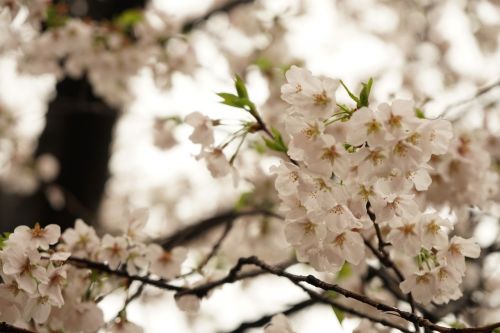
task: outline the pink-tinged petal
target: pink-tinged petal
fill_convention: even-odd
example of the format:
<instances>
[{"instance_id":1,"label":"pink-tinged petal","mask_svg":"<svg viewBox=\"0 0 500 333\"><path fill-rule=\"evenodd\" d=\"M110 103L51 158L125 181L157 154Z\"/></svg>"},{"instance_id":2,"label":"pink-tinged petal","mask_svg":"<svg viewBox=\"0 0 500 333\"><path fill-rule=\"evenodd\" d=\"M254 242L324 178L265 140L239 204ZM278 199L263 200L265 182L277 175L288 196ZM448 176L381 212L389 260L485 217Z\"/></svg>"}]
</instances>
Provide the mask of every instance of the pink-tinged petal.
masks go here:
<instances>
[{"instance_id":1,"label":"pink-tinged petal","mask_svg":"<svg viewBox=\"0 0 500 333\"><path fill-rule=\"evenodd\" d=\"M59 225L53 224L49 224L51 225L47 225L44 229L45 232L44 237L48 244L52 245L57 243L61 235L61 229Z\"/></svg>"}]
</instances>

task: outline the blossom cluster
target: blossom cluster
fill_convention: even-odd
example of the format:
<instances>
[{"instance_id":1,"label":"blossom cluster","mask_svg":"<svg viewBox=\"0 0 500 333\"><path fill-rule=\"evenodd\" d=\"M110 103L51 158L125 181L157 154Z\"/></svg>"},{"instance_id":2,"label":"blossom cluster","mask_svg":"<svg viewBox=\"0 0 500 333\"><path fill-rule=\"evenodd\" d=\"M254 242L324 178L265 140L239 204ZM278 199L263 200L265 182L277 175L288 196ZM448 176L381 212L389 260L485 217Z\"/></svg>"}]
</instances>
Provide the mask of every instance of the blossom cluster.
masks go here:
<instances>
[{"instance_id":1,"label":"blossom cluster","mask_svg":"<svg viewBox=\"0 0 500 333\"><path fill-rule=\"evenodd\" d=\"M179 28L168 15L151 5L144 11L133 10L123 13L122 17L109 22L95 22L71 17L65 12L66 6L52 4L48 1L9 1L11 5L3 7L0 13L0 24L5 25L7 33L4 52L15 50L21 51L18 64L21 71L36 75L51 73L60 79L67 75L77 79L85 74L91 83L96 94L103 97L111 105L122 106L133 98L128 86L129 79L137 74L141 68L148 67L159 85L170 85L170 74L175 71L189 73L195 69L197 62L191 45L181 38L174 37ZM30 17L23 17L22 12L30 12ZM47 29L41 29L42 21Z\"/></svg>"},{"instance_id":2,"label":"blossom cluster","mask_svg":"<svg viewBox=\"0 0 500 333\"><path fill-rule=\"evenodd\" d=\"M52 307L60 307L65 303L61 292L67 277L67 267L64 263L71 253L56 251L48 248L58 242L60 235L60 227L56 225L49 225L43 229L37 223L33 229L20 225L8 238L4 239L0 255L1 268L0 275L3 282L0 286L0 321L14 322L21 318L27 321L32 319L39 324L44 323L49 317Z\"/></svg>"},{"instance_id":3,"label":"blossom cluster","mask_svg":"<svg viewBox=\"0 0 500 333\"><path fill-rule=\"evenodd\" d=\"M494 145L488 145L488 139L484 140L476 133L469 131L461 130L457 130L447 153L440 156L434 156L430 164L433 168L431 175L433 182L427 194L427 200L438 205L443 205L447 204L455 208L459 208L465 205L472 205L484 207L487 203L498 191L498 184L499 176L498 171L495 171L492 159L493 154L488 151L488 147L494 147ZM489 141L494 140L492 136Z\"/></svg>"},{"instance_id":4,"label":"blossom cluster","mask_svg":"<svg viewBox=\"0 0 500 333\"><path fill-rule=\"evenodd\" d=\"M276 188L282 200L286 221L285 232L289 241L295 248L300 261L308 262L319 271L337 272L346 261L357 266L365 257L365 241L375 229L384 230L378 242L387 241L410 261L417 260L414 271L407 272L406 280L400 285L404 292L412 292L416 300L423 303L433 301L440 303L456 298L465 268L464 256L477 257L480 249L473 241L455 237L449 240L448 233L453 227L449 220L440 218L437 214L425 212L426 207L416 200L418 194L428 189L432 181L429 171L431 157L445 154L453 136L450 122L439 119L431 120L419 117L412 102L403 99L379 105L376 110L366 105L358 105L356 109L341 108L338 112L335 95L339 82L328 78L314 77L308 70L292 67L286 74L287 82L282 88L282 98L290 104L285 121L286 133L290 140L288 154L293 162L283 162L273 170L277 174Z\"/></svg>"},{"instance_id":5,"label":"blossom cluster","mask_svg":"<svg viewBox=\"0 0 500 333\"><path fill-rule=\"evenodd\" d=\"M186 249L179 247L167 252L158 244L144 244L145 236L142 231L148 217L148 210L138 209L129 214L126 229L121 237L107 234L100 238L92 227L87 225L81 220L77 220L74 227L66 230L62 234L58 225L49 225L43 228L38 224L32 229L26 226L17 227L14 232L6 237L0 252L1 269L0 274L3 281L0 285L0 320L13 324L35 321L39 331L49 330L63 330L67 332L93 332L105 327L112 332L120 328L119 332L139 332L143 330L122 316L105 326L102 312L96 303L97 299L108 294L117 288L124 287L123 280L117 277L102 275L95 271L67 264L69 256L105 264L112 270L120 270L131 276L155 276L168 280L178 276L187 254ZM124 331L124 325L130 328Z\"/></svg>"},{"instance_id":6,"label":"blossom cluster","mask_svg":"<svg viewBox=\"0 0 500 333\"><path fill-rule=\"evenodd\" d=\"M340 84L338 80L314 76L307 70L293 66L286 74L286 83L281 87L282 99L289 105L283 117L282 133L273 132L274 140L281 139L280 147L270 145L277 150L286 147L286 157L270 170L276 175L275 186L280 198L285 221L284 232L289 243L294 247L299 261L308 263L318 271L334 273L339 271L345 262L359 266L367 257L365 242L378 242L382 248L390 244L390 254L405 262L405 280L400 284L404 293L412 292L415 299L422 303L443 303L461 296L459 286L465 273L465 257L478 257L480 248L473 240L449 235L453 228L453 223L440 215L422 199L432 182L435 169L430 164L448 152L455 140L450 122L442 119L427 119L419 114L411 101L395 100L391 104L383 103L375 109L368 105L371 82L366 85L358 98L348 91L357 104L355 108L336 104L336 92ZM231 166L221 149L213 148L213 121L197 112L187 117L186 122L195 128L190 138L193 142L203 144L199 158L204 158L213 176L219 177L230 173Z\"/></svg>"}]
</instances>

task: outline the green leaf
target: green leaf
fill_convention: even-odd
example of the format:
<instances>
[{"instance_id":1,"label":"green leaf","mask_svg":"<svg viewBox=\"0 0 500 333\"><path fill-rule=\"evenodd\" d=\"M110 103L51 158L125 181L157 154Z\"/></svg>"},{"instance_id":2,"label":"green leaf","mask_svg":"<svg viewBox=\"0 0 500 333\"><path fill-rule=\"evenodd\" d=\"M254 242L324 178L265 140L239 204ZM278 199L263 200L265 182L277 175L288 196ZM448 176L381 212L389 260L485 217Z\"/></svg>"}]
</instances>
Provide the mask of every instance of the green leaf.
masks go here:
<instances>
[{"instance_id":1,"label":"green leaf","mask_svg":"<svg viewBox=\"0 0 500 333\"><path fill-rule=\"evenodd\" d=\"M258 66L261 71L266 72L272 69L273 67L273 65L270 59L263 57L256 59L254 63Z\"/></svg>"},{"instance_id":2,"label":"green leaf","mask_svg":"<svg viewBox=\"0 0 500 333\"><path fill-rule=\"evenodd\" d=\"M466 328L466 326L462 323L457 321L450 324L451 329L452 328L461 329L463 328ZM498 329L496 329L492 332L495 333L500 333L500 330Z\"/></svg>"},{"instance_id":3,"label":"green leaf","mask_svg":"<svg viewBox=\"0 0 500 333\"><path fill-rule=\"evenodd\" d=\"M340 324L342 324L342 323L345 318L345 313L341 310L333 306L332 307L332 308Z\"/></svg>"},{"instance_id":4,"label":"green leaf","mask_svg":"<svg viewBox=\"0 0 500 333\"><path fill-rule=\"evenodd\" d=\"M125 31L129 31L138 23L142 21L144 17L142 11L137 9L130 9L123 12L117 16L114 20L114 24L120 28Z\"/></svg>"},{"instance_id":5,"label":"green leaf","mask_svg":"<svg viewBox=\"0 0 500 333\"><path fill-rule=\"evenodd\" d=\"M236 211L238 211L244 208L250 201L253 192L245 192L240 195L240 196L234 207Z\"/></svg>"},{"instance_id":6,"label":"green leaf","mask_svg":"<svg viewBox=\"0 0 500 333\"><path fill-rule=\"evenodd\" d=\"M359 97L355 96L347 87L341 79L340 82L342 86L343 86L346 91L353 101L355 101L358 105L360 101Z\"/></svg>"},{"instance_id":7,"label":"green leaf","mask_svg":"<svg viewBox=\"0 0 500 333\"><path fill-rule=\"evenodd\" d=\"M359 100L357 104L357 108L363 107L367 107L369 104L369 97L371 90L373 82L374 81L371 77L367 83L362 83L363 88L362 89L359 96Z\"/></svg>"},{"instance_id":8,"label":"green leaf","mask_svg":"<svg viewBox=\"0 0 500 333\"><path fill-rule=\"evenodd\" d=\"M219 97L223 98L222 104L239 108L244 108L247 104L248 106L248 99L244 98L240 98L240 97L233 94L227 93L216 93Z\"/></svg>"},{"instance_id":9,"label":"green leaf","mask_svg":"<svg viewBox=\"0 0 500 333\"><path fill-rule=\"evenodd\" d=\"M0 236L0 250L4 248L5 244L5 243L8 239L10 237L11 233L7 232L5 232L1 235Z\"/></svg>"},{"instance_id":10,"label":"green leaf","mask_svg":"<svg viewBox=\"0 0 500 333\"><path fill-rule=\"evenodd\" d=\"M265 138L263 138L266 145L269 149L280 152L287 152L287 151L286 147L281 146L280 144L275 141Z\"/></svg>"},{"instance_id":11,"label":"green leaf","mask_svg":"<svg viewBox=\"0 0 500 333\"><path fill-rule=\"evenodd\" d=\"M340 324L342 323L345 318L345 315L343 311L339 309L332 305L332 309L336 316ZM325 291L325 296L333 300L337 298L339 294L334 291L327 291L326 293Z\"/></svg>"},{"instance_id":12,"label":"green leaf","mask_svg":"<svg viewBox=\"0 0 500 333\"><path fill-rule=\"evenodd\" d=\"M241 78L240 76L236 75L235 78L235 87L239 97L242 98L248 99L248 93L244 82Z\"/></svg>"},{"instance_id":13,"label":"green leaf","mask_svg":"<svg viewBox=\"0 0 500 333\"><path fill-rule=\"evenodd\" d=\"M415 111L416 117L421 119L425 119L425 115L424 111L419 108L416 108Z\"/></svg>"},{"instance_id":14,"label":"green leaf","mask_svg":"<svg viewBox=\"0 0 500 333\"><path fill-rule=\"evenodd\" d=\"M337 274L337 279L340 280L346 279L352 275L352 268L350 264L346 262L345 262L342 267L340 271Z\"/></svg>"},{"instance_id":15,"label":"green leaf","mask_svg":"<svg viewBox=\"0 0 500 333\"><path fill-rule=\"evenodd\" d=\"M282 138L281 134L280 133L277 129L273 128L271 128L271 132L273 136L273 139L263 138L266 145L269 149L274 150L280 152L285 152L285 154L288 150L288 149Z\"/></svg>"},{"instance_id":16,"label":"green leaf","mask_svg":"<svg viewBox=\"0 0 500 333\"><path fill-rule=\"evenodd\" d=\"M330 291L332 290L325 292L325 295L329 298L333 300L334 299L338 297L338 293L334 291Z\"/></svg>"},{"instance_id":17,"label":"green leaf","mask_svg":"<svg viewBox=\"0 0 500 333\"><path fill-rule=\"evenodd\" d=\"M46 24L47 28L55 28L59 27L64 26L67 20L67 18L60 9L57 5L52 4L47 7L47 8L45 24Z\"/></svg>"},{"instance_id":18,"label":"green leaf","mask_svg":"<svg viewBox=\"0 0 500 333\"><path fill-rule=\"evenodd\" d=\"M253 141L252 140L249 144L249 147L255 150L258 154L263 155L266 151L266 145L261 142L257 140Z\"/></svg>"}]
</instances>

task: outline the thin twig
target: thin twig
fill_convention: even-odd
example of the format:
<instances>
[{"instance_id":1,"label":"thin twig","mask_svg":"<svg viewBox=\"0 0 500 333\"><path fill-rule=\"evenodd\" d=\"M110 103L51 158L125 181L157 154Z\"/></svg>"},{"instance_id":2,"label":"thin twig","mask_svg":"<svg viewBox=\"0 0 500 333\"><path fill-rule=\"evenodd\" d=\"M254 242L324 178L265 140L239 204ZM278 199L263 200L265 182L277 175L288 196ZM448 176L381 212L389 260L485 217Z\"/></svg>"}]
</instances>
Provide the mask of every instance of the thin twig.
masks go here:
<instances>
[{"instance_id":1,"label":"thin twig","mask_svg":"<svg viewBox=\"0 0 500 333\"><path fill-rule=\"evenodd\" d=\"M155 286L161 289L180 292L186 290L186 288L172 285L167 283L167 281L161 279L159 280L154 280L144 276L132 275L124 270L114 270L110 268L106 265L102 263L96 262L81 258L74 257L70 257L66 262L70 264L78 267L92 269L109 274L125 278L131 281L138 281L142 282L146 284Z\"/></svg>"},{"instance_id":2,"label":"thin twig","mask_svg":"<svg viewBox=\"0 0 500 333\"><path fill-rule=\"evenodd\" d=\"M476 93L472 97L462 100L458 101L447 106L440 114L441 117L446 117L452 109L464 105L473 101L495 88L499 86L500 86L500 79L495 82L482 88L478 89Z\"/></svg>"},{"instance_id":3,"label":"thin twig","mask_svg":"<svg viewBox=\"0 0 500 333\"><path fill-rule=\"evenodd\" d=\"M226 224L223 231L221 235L217 241L212 247L210 252L198 266L196 270L201 271L203 268L218 251L223 242L231 230L233 226L233 223L226 223Z\"/></svg>"}]
</instances>

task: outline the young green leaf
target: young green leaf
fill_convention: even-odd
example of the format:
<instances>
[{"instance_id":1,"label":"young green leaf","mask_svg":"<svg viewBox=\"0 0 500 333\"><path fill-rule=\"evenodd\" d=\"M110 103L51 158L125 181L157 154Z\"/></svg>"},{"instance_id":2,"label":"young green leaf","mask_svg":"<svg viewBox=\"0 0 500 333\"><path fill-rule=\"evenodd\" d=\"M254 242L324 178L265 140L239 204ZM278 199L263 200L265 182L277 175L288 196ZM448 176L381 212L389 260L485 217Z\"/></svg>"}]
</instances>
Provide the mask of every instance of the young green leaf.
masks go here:
<instances>
[{"instance_id":1,"label":"young green leaf","mask_svg":"<svg viewBox=\"0 0 500 333\"><path fill-rule=\"evenodd\" d=\"M47 7L47 8L45 24L46 24L47 28L57 28L65 25L66 21L67 21L67 17L60 8L65 8L52 4Z\"/></svg>"},{"instance_id":2,"label":"young green leaf","mask_svg":"<svg viewBox=\"0 0 500 333\"><path fill-rule=\"evenodd\" d=\"M340 324L342 324L342 323L345 318L345 313L341 310L333 306L332 307L332 308Z\"/></svg>"},{"instance_id":3,"label":"young green leaf","mask_svg":"<svg viewBox=\"0 0 500 333\"><path fill-rule=\"evenodd\" d=\"M346 262L345 262L342 267L340 271L337 274L337 279L340 280L346 279L352 275L352 269L350 264Z\"/></svg>"},{"instance_id":4,"label":"young green leaf","mask_svg":"<svg viewBox=\"0 0 500 333\"><path fill-rule=\"evenodd\" d=\"M134 9L130 9L123 12L116 17L113 22L116 26L120 28L124 31L131 31L131 30L135 25L143 20L143 14L141 10Z\"/></svg>"},{"instance_id":5,"label":"young green leaf","mask_svg":"<svg viewBox=\"0 0 500 333\"><path fill-rule=\"evenodd\" d=\"M248 99L244 98L240 98L240 97L233 94L227 93L216 93L219 97L223 98L222 104L239 108L244 108L247 104L248 106Z\"/></svg>"},{"instance_id":6,"label":"young green leaf","mask_svg":"<svg viewBox=\"0 0 500 333\"><path fill-rule=\"evenodd\" d=\"M7 232L5 232L1 235L0 236L0 250L4 248L5 244L5 243L8 239L9 238L11 233Z\"/></svg>"},{"instance_id":7,"label":"young green leaf","mask_svg":"<svg viewBox=\"0 0 500 333\"><path fill-rule=\"evenodd\" d=\"M271 139L263 138L266 144L266 145L269 149L281 152L285 152L285 154L288 150L288 149L282 138L281 133L276 129L272 127L271 130L272 136L273 134L273 139Z\"/></svg>"},{"instance_id":8,"label":"young green leaf","mask_svg":"<svg viewBox=\"0 0 500 333\"><path fill-rule=\"evenodd\" d=\"M358 105L360 101L359 97L355 96L347 87L341 79L340 82L342 86L343 86L346 91L353 101L355 101Z\"/></svg>"},{"instance_id":9,"label":"young green leaf","mask_svg":"<svg viewBox=\"0 0 500 333\"><path fill-rule=\"evenodd\" d=\"M242 98L248 99L248 93L244 82L241 78L240 76L236 75L235 78L235 87L239 97Z\"/></svg>"},{"instance_id":10,"label":"young green leaf","mask_svg":"<svg viewBox=\"0 0 500 333\"><path fill-rule=\"evenodd\" d=\"M416 108L415 111L416 117L421 119L425 119L425 115L424 111L419 108Z\"/></svg>"},{"instance_id":11,"label":"young green leaf","mask_svg":"<svg viewBox=\"0 0 500 333\"><path fill-rule=\"evenodd\" d=\"M369 97L371 90L373 82L374 81L371 77L367 83L362 83L363 88L362 89L359 96L359 100L357 104L357 108L366 107L369 105Z\"/></svg>"},{"instance_id":12,"label":"young green leaf","mask_svg":"<svg viewBox=\"0 0 500 333\"><path fill-rule=\"evenodd\" d=\"M287 148L278 141L265 138L263 138L266 145L269 149L280 152L287 152Z\"/></svg>"}]
</instances>

